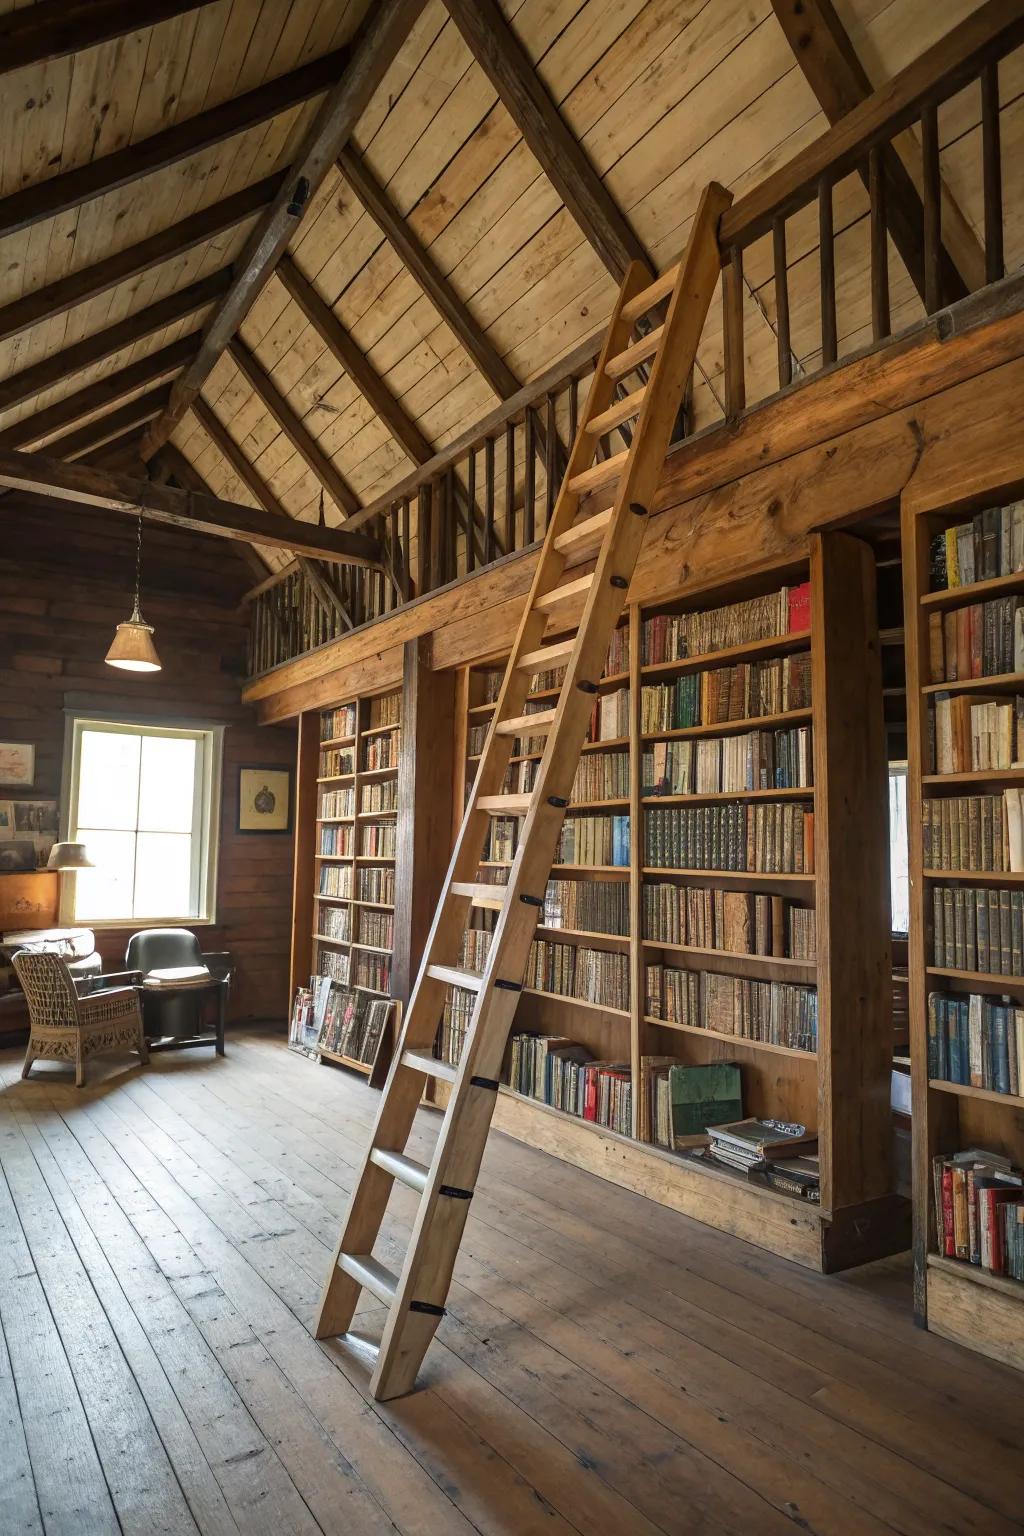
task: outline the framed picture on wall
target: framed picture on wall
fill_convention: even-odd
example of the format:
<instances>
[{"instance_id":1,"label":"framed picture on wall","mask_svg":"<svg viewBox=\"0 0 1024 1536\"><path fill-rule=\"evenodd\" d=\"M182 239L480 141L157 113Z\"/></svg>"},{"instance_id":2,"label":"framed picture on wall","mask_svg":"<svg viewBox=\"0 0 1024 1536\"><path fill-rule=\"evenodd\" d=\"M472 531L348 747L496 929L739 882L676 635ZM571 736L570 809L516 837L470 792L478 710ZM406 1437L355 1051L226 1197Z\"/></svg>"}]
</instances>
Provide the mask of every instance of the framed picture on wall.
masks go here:
<instances>
[{"instance_id":1,"label":"framed picture on wall","mask_svg":"<svg viewBox=\"0 0 1024 1536\"><path fill-rule=\"evenodd\" d=\"M238 818L237 831L241 833L287 834L291 832L292 786L292 770L285 766L240 766L239 773Z\"/></svg>"},{"instance_id":2,"label":"framed picture on wall","mask_svg":"<svg viewBox=\"0 0 1024 1536\"><path fill-rule=\"evenodd\" d=\"M34 783L34 765L35 749L33 744L2 742L0 746L0 786L9 787L31 788Z\"/></svg>"}]
</instances>

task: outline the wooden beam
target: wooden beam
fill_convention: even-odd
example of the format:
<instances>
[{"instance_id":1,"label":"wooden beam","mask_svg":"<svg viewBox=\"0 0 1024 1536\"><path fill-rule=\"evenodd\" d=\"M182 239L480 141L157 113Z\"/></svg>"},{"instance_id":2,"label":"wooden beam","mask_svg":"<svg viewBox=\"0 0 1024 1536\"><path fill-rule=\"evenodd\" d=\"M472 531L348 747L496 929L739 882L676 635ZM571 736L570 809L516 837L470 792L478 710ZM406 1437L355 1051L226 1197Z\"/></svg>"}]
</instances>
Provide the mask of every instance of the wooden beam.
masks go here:
<instances>
[{"instance_id":1,"label":"wooden beam","mask_svg":"<svg viewBox=\"0 0 1024 1536\"><path fill-rule=\"evenodd\" d=\"M282 184L284 173L273 174L144 240L79 271L39 288L0 308L0 342L10 338L35 325L40 324L198 246L253 215L270 202Z\"/></svg>"},{"instance_id":2,"label":"wooden beam","mask_svg":"<svg viewBox=\"0 0 1024 1536\"><path fill-rule=\"evenodd\" d=\"M0 18L0 76L31 65L67 56L209 4L212 0L147 0L142 12L118 0L37 0L36 4Z\"/></svg>"},{"instance_id":3,"label":"wooden beam","mask_svg":"<svg viewBox=\"0 0 1024 1536\"><path fill-rule=\"evenodd\" d=\"M773 8L802 71L832 126L873 95L874 87L830 0L772 0ZM920 146L909 129L892 145L880 150L888 224L892 239L921 298L924 294L923 211L920 190L924 181ZM942 196L944 239L942 280L946 304L985 284L984 256L978 241L944 182ZM859 167L861 178L868 183L867 167Z\"/></svg>"},{"instance_id":4,"label":"wooden beam","mask_svg":"<svg viewBox=\"0 0 1024 1536\"><path fill-rule=\"evenodd\" d=\"M505 18L496 0L443 0L475 59L486 73L526 143L579 226L615 281L620 283L631 261L651 264L645 249L551 99L530 57Z\"/></svg>"},{"instance_id":5,"label":"wooden beam","mask_svg":"<svg viewBox=\"0 0 1024 1536\"><path fill-rule=\"evenodd\" d=\"M62 429L94 415L147 385L158 383L175 375L195 351L197 336L193 333L115 372L95 381L51 406L27 416L0 432L0 448L21 448L34 446L53 436Z\"/></svg>"},{"instance_id":6,"label":"wooden beam","mask_svg":"<svg viewBox=\"0 0 1024 1536\"><path fill-rule=\"evenodd\" d=\"M72 431L50 440L47 445L47 452L70 462L93 452L154 419L165 406L169 393L169 388L165 385L131 400L117 409L99 417Z\"/></svg>"},{"instance_id":7,"label":"wooden beam","mask_svg":"<svg viewBox=\"0 0 1024 1536\"><path fill-rule=\"evenodd\" d=\"M276 386L253 352L237 337L228 341L228 353L292 445L342 513L349 515L359 510L360 502L342 474ZM194 408L198 396L191 402Z\"/></svg>"},{"instance_id":8,"label":"wooden beam","mask_svg":"<svg viewBox=\"0 0 1024 1536\"><path fill-rule=\"evenodd\" d=\"M321 185L423 7L425 0L379 0L371 7L353 43L337 55L331 89L290 166L289 177L252 234L236 265L233 284L205 325L200 351L174 387L170 408L149 431L142 450L146 459L170 437L271 275L295 233L298 221Z\"/></svg>"},{"instance_id":9,"label":"wooden beam","mask_svg":"<svg viewBox=\"0 0 1024 1536\"><path fill-rule=\"evenodd\" d=\"M338 563L379 566L381 555L379 542L363 535L291 519L285 521L260 509L121 475L104 473L80 464L67 464L53 457L0 448L0 485L54 497L72 504L84 505L137 517L140 512L147 520L244 542L270 545Z\"/></svg>"},{"instance_id":10,"label":"wooden beam","mask_svg":"<svg viewBox=\"0 0 1024 1536\"><path fill-rule=\"evenodd\" d=\"M350 146L338 155L338 167L356 197L384 235L409 272L463 345L499 399L506 399L519 389L519 382L464 303L394 207L364 161Z\"/></svg>"},{"instance_id":11,"label":"wooden beam","mask_svg":"<svg viewBox=\"0 0 1024 1536\"><path fill-rule=\"evenodd\" d=\"M183 490L196 492L203 495L213 494L204 478L173 443L168 443L155 457L149 467L149 478L159 485L173 481ZM243 542L235 541L233 547L244 564L249 575L259 583L266 579L270 568L266 559L256 546ZM137 454L141 443L141 437L136 447Z\"/></svg>"},{"instance_id":12,"label":"wooden beam","mask_svg":"<svg viewBox=\"0 0 1024 1536\"><path fill-rule=\"evenodd\" d=\"M0 413L51 388L51 387L215 301L227 289L232 269L225 267L190 285L61 350L0 382Z\"/></svg>"},{"instance_id":13,"label":"wooden beam","mask_svg":"<svg viewBox=\"0 0 1024 1536\"><path fill-rule=\"evenodd\" d=\"M124 148L15 191L0 200L0 238L60 214L210 148L328 90L348 61L349 50L343 48Z\"/></svg>"},{"instance_id":14,"label":"wooden beam","mask_svg":"<svg viewBox=\"0 0 1024 1536\"><path fill-rule=\"evenodd\" d=\"M413 463L419 466L432 456L433 448L396 397L391 392L335 313L289 256L285 254L279 264L276 275L328 349Z\"/></svg>"}]
</instances>

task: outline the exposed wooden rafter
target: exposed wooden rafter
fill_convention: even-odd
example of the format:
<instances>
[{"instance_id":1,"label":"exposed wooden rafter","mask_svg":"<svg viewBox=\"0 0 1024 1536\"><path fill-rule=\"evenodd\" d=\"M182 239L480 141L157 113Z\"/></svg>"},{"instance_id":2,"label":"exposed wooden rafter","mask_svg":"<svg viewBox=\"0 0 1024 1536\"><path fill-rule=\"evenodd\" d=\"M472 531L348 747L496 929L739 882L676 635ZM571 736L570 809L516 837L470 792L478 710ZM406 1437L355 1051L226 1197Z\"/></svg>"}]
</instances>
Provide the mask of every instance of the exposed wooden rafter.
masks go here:
<instances>
[{"instance_id":1,"label":"exposed wooden rafter","mask_svg":"<svg viewBox=\"0 0 1024 1536\"><path fill-rule=\"evenodd\" d=\"M144 13L120 0L37 0L36 4L0 18L0 76L27 66L66 56L198 8L212 0L146 0Z\"/></svg>"},{"instance_id":2,"label":"exposed wooden rafter","mask_svg":"<svg viewBox=\"0 0 1024 1536\"><path fill-rule=\"evenodd\" d=\"M802 71L831 126L873 95L874 86L830 0L772 0L773 8ZM920 296L924 299L924 222L922 201L923 167L921 146L911 130L905 130L880 156L885 188L886 221L892 239ZM942 303L948 304L985 285L985 261L979 242L944 182L941 187L943 242ZM867 185L867 169L860 172Z\"/></svg>"},{"instance_id":3,"label":"exposed wooden rafter","mask_svg":"<svg viewBox=\"0 0 1024 1536\"><path fill-rule=\"evenodd\" d=\"M153 420L165 406L169 392L168 386L164 385L137 397L123 405L65 434L50 440L45 447L48 453L70 462L89 454Z\"/></svg>"},{"instance_id":4,"label":"exposed wooden rafter","mask_svg":"<svg viewBox=\"0 0 1024 1536\"><path fill-rule=\"evenodd\" d=\"M380 565L380 542L362 534L279 517L260 509L123 475L102 472L81 464L69 464L48 455L0 449L0 485L56 498L64 502L137 516L140 511L147 520L245 542L270 545L343 564Z\"/></svg>"},{"instance_id":5,"label":"exposed wooden rafter","mask_svg":"<svg viewBox=\"0 0 1024 1536\"><path fill-rule=\"evenodd\" d=\"M650 260L641 242L558 111L528 55L495 0L443 0L469 48L491 82L526 143L586 237L616 282L620 282L631 261L640 261L650 268Z\"/></svg>"},{"instance_id":6,"label":"exposed wooden rafter","mask_svg":"<svg viewBox=\"0 0 1024 1536\"><path fill-rule=\"evenodd\" d=\"M344 145L423 6L426 0L379 0L370 9L357 37L344 51L334 71L333 84L291 166L288 180L258 224L235 266L233 284L206 323L199 352L173 388L171 406L147 433L142 452L148 459L170 435L200 392L201 387L270 277L295 232L297 223Z\"/></svg>"},{"instance_id":7,"label":"exposed wooden rafter","mask_svg":"<svg viewBox=\"0 0 1024 1536\"><path fill-rule=\"evenodd\" d=\"M204 495L213 495L212 491L203 477L174 444L167 444L143 470L148 469L149 478L156 484L174 484L180 489ZM248 574L258 582L266 580L271 571L266 559L256 546L235 540L231 545L245 566ZM136 440L134 449L136 460L141 463L140 453L141 437Z\"/></svg>"}]
</instances>

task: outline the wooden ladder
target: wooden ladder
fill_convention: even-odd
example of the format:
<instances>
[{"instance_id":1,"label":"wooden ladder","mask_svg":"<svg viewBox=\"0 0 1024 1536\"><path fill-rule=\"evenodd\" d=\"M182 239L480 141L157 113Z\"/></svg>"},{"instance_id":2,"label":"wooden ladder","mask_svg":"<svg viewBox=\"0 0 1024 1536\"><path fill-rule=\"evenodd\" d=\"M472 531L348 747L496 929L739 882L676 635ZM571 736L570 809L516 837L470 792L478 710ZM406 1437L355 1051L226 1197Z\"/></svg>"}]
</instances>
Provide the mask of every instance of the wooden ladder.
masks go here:
<instances>
[{"instance_id":1,"label":"wooden ladder","mask_svg":"<svg viewBox=\"0 0 1024 1536\"><path fill-rule=\"evenodd\" d=\"M643 264L633 263L625 275L511 653L488 735L364 1161L361 1166L320 1305L315 1336L332 1337L348 1331L362 1289L387 1305L388 1315L373 1362L370 1390L381 1401L410 1391L444 1307L493 1112L503 1058L603 665L642 543L647 512L659 478L720 268L717 227L732 194L713 182L704 191L683 258L652 284ZM395 1180L417 1191L418 1209L400 1275L390 1272L372 1253ZM427 1078L450 1082L451 1093L429 1167L404 1152ZM432 1047L449 985L477 994L458 1068L432 1058ZM490 817L521 817L518 846L505 886L476 883ZM527 796L501 793L515 736L543 734L547 740L533 789ZM465 972L455 964L471 907L498 913L483 973ZM567 666L556 708L524 714L532 673L563 664ZM542 644L551 613L585 594L583 613L575 637ZM600 437L631 417L637 418L629 450L594 463ZM581 496L617 481L613 505L576 522ZM650 359L648 383L623 399L614 400L617 381ZM667 298L665 321L631 343L635 325ZM567 564L597 557L589 573L563 582ZM352 1336L362 1354L373 1347Z\"/></svg>"}]
</instances>

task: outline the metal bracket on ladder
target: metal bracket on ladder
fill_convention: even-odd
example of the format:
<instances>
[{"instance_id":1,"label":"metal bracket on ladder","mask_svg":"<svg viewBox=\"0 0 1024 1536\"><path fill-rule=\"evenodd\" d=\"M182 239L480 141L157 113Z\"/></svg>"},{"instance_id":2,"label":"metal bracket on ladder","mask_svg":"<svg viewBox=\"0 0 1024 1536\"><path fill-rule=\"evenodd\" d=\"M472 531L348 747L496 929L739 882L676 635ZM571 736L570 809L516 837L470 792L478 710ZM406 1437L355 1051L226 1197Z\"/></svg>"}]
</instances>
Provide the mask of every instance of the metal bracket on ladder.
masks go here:
<instances>
[{"instance_id":1,"label":"metal bracket on ladder","mask_svg":"<svg viewBox=\"0 0 1024 1536\"><path fill-rule=\"evenodd\" d=\"M319 1308L315 1334L321 1339L346 1333L364 1288L388 1306L388 1313L371 1377L371 1395L381 1401L409 1392L443 1312L491 1121L508 1034L516 1012L529 953L591 712L593 694L643 541L646 509L651 505L721 265L716 230L732 194L713 182L704 191L685 253L676 268L653 281L641 263L632 263L623 281L499 694L487 739L365 1157L353 1193ZM415 1190L419 1203L401 1273L390 1273L372 1254L395 1181ZM429 1167L405 1155L423 1084L429 1076L448 1082L452 1090ZM476 992L472 1016L458 1068L434 1059L431 1053L447 985ZM480 884L477 871L490 818L498 813L522 817L518 846L505 887ZM503 795L502 788L515 735L545 732L546 748L529 796ZM464 972L455 965L469 911L475 905L498 912L483 973ZM557 664L567 668L554 710L524 714L532 674ZM550 612L583 598L583 612L574 638L543 644ZM629 451L594 464L599 437L615 424L636 417ZM576 522L582 497L615 480L613 506ZM615 402L615 382L649 359L650 375L644 387ZM591 546L600 538L593 571L565 581L566 566L577 550ZM634 343L633 327L669 296L665 322Z\"/></svg>"}]
</instances>

